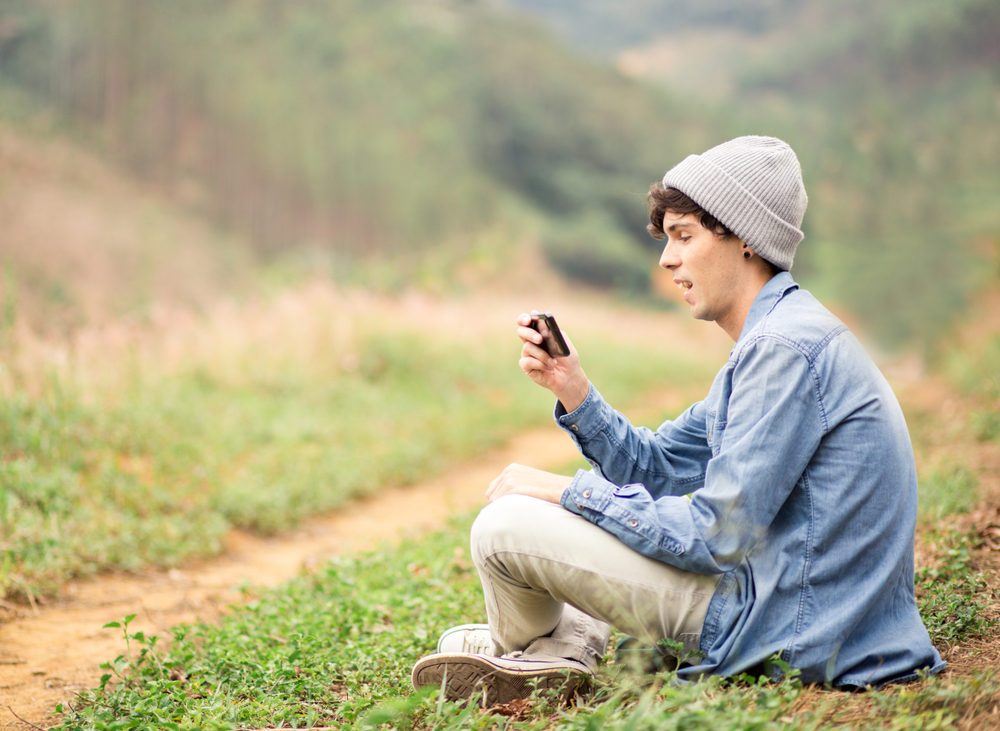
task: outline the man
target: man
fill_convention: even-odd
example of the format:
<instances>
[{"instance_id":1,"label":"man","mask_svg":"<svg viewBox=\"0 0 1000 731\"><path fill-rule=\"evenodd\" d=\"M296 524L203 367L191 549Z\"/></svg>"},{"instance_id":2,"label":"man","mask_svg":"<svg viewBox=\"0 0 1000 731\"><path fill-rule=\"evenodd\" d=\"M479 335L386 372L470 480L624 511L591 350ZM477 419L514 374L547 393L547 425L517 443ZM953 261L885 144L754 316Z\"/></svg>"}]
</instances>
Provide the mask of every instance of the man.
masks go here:
<instances>
[{"instance_id":1,"label":"man","mask_svg":"<svg viewBox=\"0 0 1000 731\"><path fill-rule=\"evenodd\" d=\"M472 526L472 548L485 593L488 625L466 625L445 632L437 654L422 658L412 670L415 687L444 684L448 698L463 698L481 690L490 704L528 695L534 686L564 687L592 676L605 651L612 626L650 645L665 644L688 655L681 677L746 672L780 675L774 657L801 671L801 680L854 689L915 679L919 670L936 673L945 666L929 639L915 605L913 556L918 483L906 423L894 394L852 333L789 276L807 200L796 155L786 143L770 137L741 137L685 159L650 189L650 234L666 241L659 265L670 271L694 317L716 322L736 343L705 399L655 431L634 427L602 399L581 368L578 354L549 358L527 314L518 318L524 373L558 397L554 416L594 467L569 478L511 464L488 488L489 503Z\"/></svg>"}]
</instances>

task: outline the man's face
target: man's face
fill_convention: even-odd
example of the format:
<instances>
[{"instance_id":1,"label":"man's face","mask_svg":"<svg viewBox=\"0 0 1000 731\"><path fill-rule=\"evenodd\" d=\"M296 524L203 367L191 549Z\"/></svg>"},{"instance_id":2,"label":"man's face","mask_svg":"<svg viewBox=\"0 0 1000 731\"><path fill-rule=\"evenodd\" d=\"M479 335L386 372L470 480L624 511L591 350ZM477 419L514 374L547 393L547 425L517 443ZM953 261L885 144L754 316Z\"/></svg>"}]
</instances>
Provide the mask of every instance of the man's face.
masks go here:
<instances>
[{"instance_id":1,"label":"man's face","mask_svg":"<svg viewBox=\"0 0 1000 731\"><path fill-rule=\"evenodd\" d=\"M666 243L659 262L660 266L671 271L674 283L679 286L694 318L716 322L728 332L737 324L736 320L741 314L738 309L746 283L742 241L735 237L722 238L705 228L693 214L678 215L668 212L664 214L663 227Z\"/></svg>"}]
</instances>

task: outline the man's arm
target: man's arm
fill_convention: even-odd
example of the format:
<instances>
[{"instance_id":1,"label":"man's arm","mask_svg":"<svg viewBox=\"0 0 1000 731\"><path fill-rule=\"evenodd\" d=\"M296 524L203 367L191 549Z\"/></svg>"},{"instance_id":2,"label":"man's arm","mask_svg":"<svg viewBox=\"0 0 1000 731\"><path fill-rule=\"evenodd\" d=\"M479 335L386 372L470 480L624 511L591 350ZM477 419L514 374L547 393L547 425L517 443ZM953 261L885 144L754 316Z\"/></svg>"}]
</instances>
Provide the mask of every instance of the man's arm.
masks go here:
<instances>
[{"instance_id":1,"label":"man's arm","mask_svg":"<svg viewBox=\"0 0 1000 731\"><path fill-rule=\"evenodd\" d=\"M666 495L682 495L692 492L703 484L706 467L712 456L706 425L706 415L703 403L697 403L673 420L665 422L654 432L645 427L636 427L622 414L611 407L592 386L586 399L576 411L568 413L558 403L555 410L555 419L577 445L583 455L596 469L600 475L616 485L642 484L654 498Z\"/></svg>"},{"instance_id":2,"label":"man's arm","mask_svg":"<svg viewBox=\"0 0 1000 731\"><path fill-rule=\"evenodd\" d=\"M600 473L621 485L629 481L642 482L661 495L678 489L678 494L689 492L700 486L704 473L704 467L711 455L704 433L704 416L694 406L675 423L667 422L655 435L646 428L634 429L624 416L610 408L593 388L580 365L576 348L570 343L571 356L552 358L542 346L542 335L530 327L531 316L523 312L517 319L519 337L523 343L519 366L535 383L551 390L557 398L556 419L577 443L582 453ZM558 503L571 478L512 464L492 483L487 493L491 501L510 493L525 494ZM623 439L630 438L630 442L622 448L623 442L615 440L618 448L588 450L579 438L600 428L589 424L605 425L606 420L616 423L611 429Z\"/></svg>"},{"instance_id":3,"label":"man's arm","mask_svg":"<svg viewBox=\"0 0 1000 731\"><path fill-rule=\"evenodd\" d=\"M708 464L703 487L692 494L690 500L675 495L655 499L641 484L616 485L593 473L579 473L563 495L561 504L614 534L641 553L689 571L712 574L728 571L740 563L769 527L815 453L825 427L808 358L793 347L770 337L749 346L724 386L729 395L721 401L727 412L717 414L712 439L719 451Z\"/></svg>"}]
</instances>

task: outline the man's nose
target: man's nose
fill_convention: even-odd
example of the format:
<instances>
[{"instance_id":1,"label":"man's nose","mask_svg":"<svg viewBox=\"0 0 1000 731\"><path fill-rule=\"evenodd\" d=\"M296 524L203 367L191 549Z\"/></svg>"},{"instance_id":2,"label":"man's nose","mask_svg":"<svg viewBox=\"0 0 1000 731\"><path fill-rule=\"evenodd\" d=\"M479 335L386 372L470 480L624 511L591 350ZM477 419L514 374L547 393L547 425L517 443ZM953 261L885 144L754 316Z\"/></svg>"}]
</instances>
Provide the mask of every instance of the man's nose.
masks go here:
<instances>
[{"instance_id":1,"label":"man's nose","mask_svg":"<svg viewBox=\"0 0 1000 731\"><path fill-rule=\"evenodd\" d=\"M669 240L661 253L659 261L659 267L666 269L671 269L679 265L679 261L674 249L671 248Z\"/></svg>"}]
</instances>

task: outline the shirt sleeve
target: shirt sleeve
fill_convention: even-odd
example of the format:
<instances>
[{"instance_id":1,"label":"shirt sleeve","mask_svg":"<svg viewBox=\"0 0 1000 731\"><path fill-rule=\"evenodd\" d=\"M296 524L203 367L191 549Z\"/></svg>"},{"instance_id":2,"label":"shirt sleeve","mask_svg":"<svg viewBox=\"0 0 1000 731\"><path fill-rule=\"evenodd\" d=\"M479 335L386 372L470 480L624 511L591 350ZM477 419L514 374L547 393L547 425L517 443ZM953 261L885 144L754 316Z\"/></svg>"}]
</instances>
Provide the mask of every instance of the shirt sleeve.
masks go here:
<instances>
[{"instance_id":1,"label":"shirt sleeve","mask_svg":"<svg viewBox=\"0 0 1000 731\"><path fill-rule=\"evenodd\" d=\"M574 412L568 413L557 402L555 416L557 421L575 441L581 452L594 468L597 474L617 486L640 482L653 496L688 494L703 485L706 467L711 456L711 449L706 433L704 405L700 402L691 407L675 420L664 422L655 432L645 427L634 427L625 416L611 408L592 385L585 401Z\"/></svg>"},{"instance_id":2,"label":"shirt sleeve","mask_svg":"<svg viewBox=\"0 0 1000 731\"><path fill-rule=\"evenodd\" d=\"M822 437L825 425L813 369L806 355L790 344L774 337L764 337L746 346L731 371L729 379L715 385L725 390L718 399L719 409L705 425L719 451L707 461L703 486L687 498L677 495L657 494L638 481L619 485L597 473L580 471L562 496L561 505L613 533L640 553L690 571L708 574L724 573L736 567L767 531L776 514L804 472ZM672 446L671 441L625 440L625 444ZM670 463L669 455L647 458L655 464ZM621 425L613 422L608 428L613 431Z\"/></svg>"}]
</instances>

